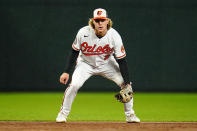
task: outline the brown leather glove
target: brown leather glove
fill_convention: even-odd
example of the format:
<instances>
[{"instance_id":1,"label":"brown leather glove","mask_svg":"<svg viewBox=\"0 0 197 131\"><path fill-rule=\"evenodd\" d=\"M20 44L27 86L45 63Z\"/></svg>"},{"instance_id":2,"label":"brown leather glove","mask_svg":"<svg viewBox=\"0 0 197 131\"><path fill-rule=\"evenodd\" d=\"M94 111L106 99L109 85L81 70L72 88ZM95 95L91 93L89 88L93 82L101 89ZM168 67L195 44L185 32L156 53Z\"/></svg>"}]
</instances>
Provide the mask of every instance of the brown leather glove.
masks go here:
<instances>
[{"instance_id":1,"label":"brown leather glove","mask_svg":"<svg viewBox=\"0 0 197 131\"><path fill-rule=\"evenodd\" d=\"M119 102L126 103L130 101L133 97L133 92L132 88L130 84L127 84L126 86L121 89L119 93L115 95L115 97Z\"/></svg>"}]
</instances>

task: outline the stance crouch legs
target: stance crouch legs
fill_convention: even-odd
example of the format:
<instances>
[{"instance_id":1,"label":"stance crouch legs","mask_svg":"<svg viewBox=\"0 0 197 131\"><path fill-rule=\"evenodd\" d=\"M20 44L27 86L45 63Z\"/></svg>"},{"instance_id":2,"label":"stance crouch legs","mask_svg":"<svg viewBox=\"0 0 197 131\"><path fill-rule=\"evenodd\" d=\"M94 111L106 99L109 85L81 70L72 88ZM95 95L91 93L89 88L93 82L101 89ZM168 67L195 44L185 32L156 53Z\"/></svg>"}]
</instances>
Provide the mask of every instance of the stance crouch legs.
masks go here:
<instances>
[{"instance_id":1,"label":"stance crouch legs","mask_svg":"<svg viewBox=\"0 0 197 131\"><path fill-rule=\"evenodd\" d=\"M84 83L91 75L90 71L91 69L92 68L88 65L84 63L79 63L76 67L76 68L72 76L72 80L71 82L65 91L64 96L63 102L62 105L61 110L60 112L64 114L66 118L69 114L71 109L72 101L73 103L75 96L76 98L77 93L80 88Z\"/></svg>"}]
</instances>

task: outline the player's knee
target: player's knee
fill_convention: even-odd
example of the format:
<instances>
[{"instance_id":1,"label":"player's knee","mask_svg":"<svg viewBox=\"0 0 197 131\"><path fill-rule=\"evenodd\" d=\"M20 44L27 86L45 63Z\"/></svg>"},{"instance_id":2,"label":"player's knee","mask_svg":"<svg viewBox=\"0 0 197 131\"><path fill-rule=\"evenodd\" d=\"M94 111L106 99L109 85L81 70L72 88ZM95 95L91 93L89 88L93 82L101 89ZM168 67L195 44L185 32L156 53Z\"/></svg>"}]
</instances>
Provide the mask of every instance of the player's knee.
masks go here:
<instances>
[{"instance_id":1,"label":"player's knee","mask_svg":"<svg viewBox=\"0 0 197 131\"><path fill-rule=\"evenodd\" d=\"M121 86L124 82L124 81L122 77L116 77L114 80L115 83L119 86Z\"/></svg>"},{"instance_id":2,"label":"player's knee","mask_svg":"<svg viewBox=\"0 0 197 131\"><path fill-rule=\"evenodd\" d=\"M72 86L72 90L76 92L77 92L82 85L79 83L72 83L71 86Z\"/></svg>"}]
</instances>

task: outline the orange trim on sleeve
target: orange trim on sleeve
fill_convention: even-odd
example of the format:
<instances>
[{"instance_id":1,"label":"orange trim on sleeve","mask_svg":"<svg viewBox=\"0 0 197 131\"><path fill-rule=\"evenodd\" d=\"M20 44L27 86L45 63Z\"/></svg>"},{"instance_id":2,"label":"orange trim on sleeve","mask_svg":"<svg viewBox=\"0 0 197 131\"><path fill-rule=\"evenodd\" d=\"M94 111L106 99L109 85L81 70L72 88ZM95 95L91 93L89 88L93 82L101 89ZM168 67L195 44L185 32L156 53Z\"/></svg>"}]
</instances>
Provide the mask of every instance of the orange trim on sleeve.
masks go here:
<instances>
[{"instance_id":1,"label":"orange trim on sleeve","mask_svg":"<svg viewBox=\"0 0 197 131\"><path fill-rule=\"evenodd\" d=\"M126 52L125 54L119 57L115 57L118 59L124 58L126 56Z\"/></svg>"},{"instance_id":2,"label":"orange trim on sleeve","mask_svg":"<svg viewBox=\"0 0 197 131\"><path fill-rule=\"evenodd\" d=\"M75 44L72 44L72 48L77 51L81 50L77 48L73 45Z\"/></svg>"}]
</instances>

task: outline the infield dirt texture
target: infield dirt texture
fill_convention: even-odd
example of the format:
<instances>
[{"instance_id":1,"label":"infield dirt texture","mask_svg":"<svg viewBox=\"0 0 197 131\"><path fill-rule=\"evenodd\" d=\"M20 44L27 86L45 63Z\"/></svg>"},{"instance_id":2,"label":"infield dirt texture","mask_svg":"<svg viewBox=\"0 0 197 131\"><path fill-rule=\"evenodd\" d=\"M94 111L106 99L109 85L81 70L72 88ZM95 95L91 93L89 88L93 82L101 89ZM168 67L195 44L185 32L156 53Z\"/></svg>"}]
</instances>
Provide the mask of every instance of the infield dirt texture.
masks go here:
<instances>
[{"instance_id":1,"label":"infield dirt texture","mask_svg":"<svg viewBox=\"0 0 197 131\"><path fill-rule=\"evenodd\" d=\"M136 123L116 122L70 122L64 123L46 122L0 122L0 130L3 131L46 131L44 130L51 131L60 131L64 130L69 131L196 131L197 129L197 123L195 122L146 122Z\"/></svg>"}]
</instances>

